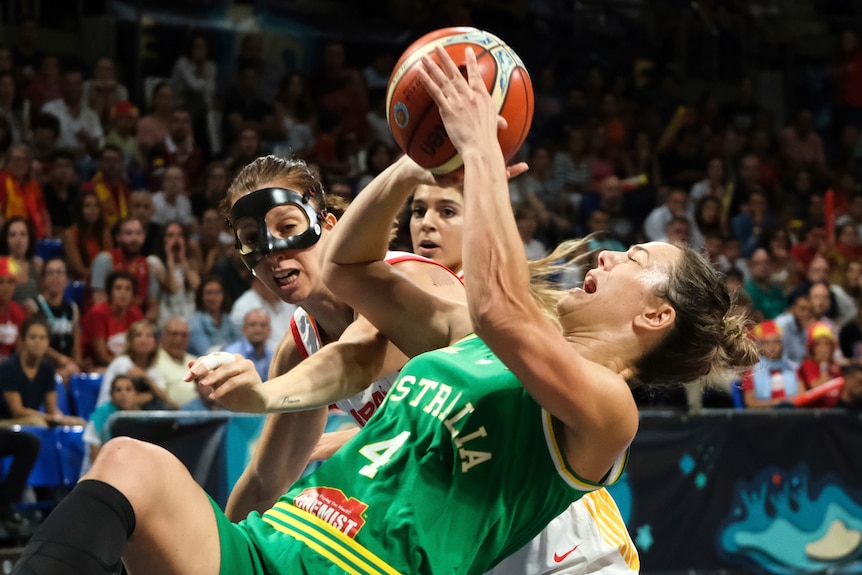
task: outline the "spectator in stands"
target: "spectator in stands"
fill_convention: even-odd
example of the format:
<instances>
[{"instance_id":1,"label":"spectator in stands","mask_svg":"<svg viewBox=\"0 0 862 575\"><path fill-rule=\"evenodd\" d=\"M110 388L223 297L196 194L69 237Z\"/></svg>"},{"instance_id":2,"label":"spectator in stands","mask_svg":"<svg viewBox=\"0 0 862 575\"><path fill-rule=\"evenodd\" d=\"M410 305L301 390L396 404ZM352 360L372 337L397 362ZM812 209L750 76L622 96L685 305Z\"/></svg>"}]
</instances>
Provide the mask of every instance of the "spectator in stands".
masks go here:
<instances>
[{"instance_id":1,"label":"spectator in stands","mask_svg":"<svg viewBox=\"0 0 862 575\"><path fill-rule=\"evenodd\" d=\"M264 154L261 147L259 130L256 126L246 125L239 129L237 138L231 148L229 157L226 161L226 165L230 173L234 175L238 172L246 165Z\"/></svg>"},{"instance_id":2,"label":"spectator in stands","mask_svg":"<svg viewBox=\"0 0 862 575\"><path fill-rule=\"evenodd\" d=\"M693 185L689 193L689 201L693 206L699 203L704 197L713 196L723 201L727 192L727 188L725 178L724 164L721 158L715 157L709 160L707 167L706 178Z\"/></svg>"},{"instance_id":3,"label":"spectator in stands","mask_svg":"<svg viewBox=\"0 0 862 575\"><path fill-rule=\"evenodd\" d=\"M692 237L692 225L689 218L681 216L673 216L667 224L665 228L665 235L658 240L664 242L681 245L691 245Z\"/></svg>"},{"instance_id":4,"label":"spectator in stands","mask_svg":"<svg viewBox=\"0 0 862 575\"><path fill-rule=\"evenodd\" d=\"M197 243L200 253L202 264L200 271L202 275L209 275L212 267L217 260L227 255L234 243L234 239L228 232L224 219L216 209L208 209L201 215L197 238Z\"/></svg>"},{"instance_id":5,"label":"spectator in stands","mask_svg":"<svg viewBox=\"0 0 862 575\"><path fill-rule=\"evenodd\" d=\"M51 223L52 237L62 237L63 232L73 224L74 214L74 206L78 200L79 190L78 178L74 170L74 160L67 152L57 151L51 159L47 180L43 185L44 199L47 213Z\"/></svg>"},{"instance_id":6,"label":"spectator in stands","mask_svg":"<svg viewBox=\"0 0 862 575\"><path fill-rule=\"evenodd\" d=\"M633 148L624 152L621 157L621 161L626 178L646 177L647 184L654 189L662 188L663 181L660 162L655 152L651 139L646 131L640 131L635 134Z\"/></svg>"},{"instance_id":7,"label":"spectator in stands","mask_svg":"<svg viewBox=\"0 0 862 575\"><path fill-rule=\"evenodd\" d=\"M663 204L653 209L644 221L644 234L649 241L657 241L666 236L666 229L671 220L677 217L681 217L687 219L692 227L693 213L689 208L688 195L684 189L678 188L674 188L669 190Z\"/></svg>"},{"instance_id":8,"label":"spectator in stands","mask_svg":"<svg viewBox=\"0 0 862 575\"><path fill-rule=\"evenodd\" d=\"M841 257L841 261L845 263L856 260L857 261L862 260L862 244L860 244L860 238L857 226L852 223L848 222L841 225L836 226L836 242L834 247Z\"/></svg>"},{"instance_id":9,"label":"spectator in stands","mask_svg":"<svg viewBox=\"0 0 862 575\"><path fill-rule=\"evenodd\" d=\"M838 400L833 406L834 408L849 409L857 410L862 409L862 366L858 363L850 363L842 367L842 373L844 377L844 382Z\"/></svg>"},{"instance_id":10,"label":"spectator in stands","mask_svg":"<svg viewBox=\"0 0 862 575\"><path fill-rule=\"evenodd\" d=\"M807 268L804 279L797 285L791 293L791 296L797 293L810 291L811 286L817 283L825 282L829 288L828 298L829 302L825 314L831 318L837 317L837 303L834 296L831 292L831 286L829 283L831 272L830 264L826 258L816 254Z\"/></svg>"},{"instance_id":11,"label":"spectator in stands","mask_svg":"<svg viewBox=\"0 0 862 575\"><path fill-rule=\"evenodd\" d=\"M45 355L49 345L48 326L43 319L36 317L29 317L23 323L20 334L20 351L13 354L0 363L0 389L4 393L0 405L0 419L4 420L2 425L30 425L44 427L51 425L84 425L82 418L63 414L57 406L55 375L53 364ZM39 409L44 405L44 412Z\"/></svg>"},{"instance_id":12,"label":"spectator in stands","mask_svg":"<svg viewBox=\"0 0 862 575\"><path fill-rule=\"evenodd\" d=\"M150 152L148 163L149 167L149 185L151 190L158 190L163 188L164 184L163 179L167 168L174 166L180 167L184 174L186 182L191 186L196 186L203 167L203 152L196 142L192 125L192 118L189 110L178 108L173 111L169 126L169 132L165 139L157 143Z\"/></svg>"},{"instance_id":13,"label":"spectator in stands","mask_svg":"<svg viewBox=\"0 0 862 575\"><path fill-rule=\"evenodd\" d=\"M715 196L708 195L701 198L694 206L693 218L694 222L694 236L701 238L701 248L705 247L707 237L724 236L727 232L723 212L723 207L721 199Z\"/></svg>"},{"instance_id":14,"label":"spectator in stands","mask_svg":"<svg viewBox=\"0 0 862 575\"><path fill-rule=\"evenodd\" d=\"M147 257L150 272L156 276L159 284L159 319L160 325L172 317L189 318L194 311L194 294L200 283L201 275L200 271L201 265L199 250L195 242L190 244L188 232L178 221L167 222L163 228L155 249L155 253Z\"/></svg>"},{"instance_id":15,"label":"spectator in stands","mask_svg":"<svg viewBox=\"0 0 862 575\"><path fill-rule=\"evenodd\" d=\"M814 130L814 120L812 111L804 106L797 111L794 125L784 128L781 134L781 154L786 173L792 173L802 169L809 170L816 176L820 177L828 175L828 170L822 141L820 137Z\"/></svg>"},{"instance_id":16,"label":"spectator in stands","mask_svg":"<svg viewBox=\"0 0 862 575\"><path fill-rule=\"evenodd\" d=\"M160 82L153 87L150 99L150 106L151 112L137 121L137 139L138 147L142 157L148 157L152 148L165 139L169 133L170 122L175 106L174 90L169 82Z\"/></svg>"},{"instance_id":17,"label":"spectator in stands","mask_svg":"<svg viewBox=\"0 0 862 575\"><path fill-rule=\"evenodd\" d=\"M88 450L88 459L90 463L94 462L101 447L111 436L106 425L108 418L114 413L121 411L138 410L141 406L141 400L139 396L139 390L145 394L149 389L141 378L122 373L115 376L110 383L110 401L97 406L89 418L84 431L83 440ZM89 465L84 464L84 469L88 469Z\"/></svg>"},{"instance_id":18,"label":"spectator in stands","mask_svg":"<svg viewBox=\"0 0 862 575\"><path fill-rule=\"evenodd\" d=\"M810 299L812 317L813 321L823 321L827 323L832 327L833 331L837 332L837 327L834 321L828 317L829 311L832 305L830 285L827 281L818 281L811 284L808 291L809 301Z\"/></svg>"},{"instance_id":19,"label":"spectator in stands","mask_svg":"<svg viewBox=\"0 0 862 575\"><path fill-rule=\"evenodd\" d=\"M796 369L807 355L807 328L813 320L811 303L807 293L800 293L790 297L789 309L774 319L781 330L783 335L782 342L785 357Z\"/></svg>"},{"instance_id":20,"label":"spectator in stands","mask_svg":"<svg viewBox=\"0 0 862 575\"><path fill-rule=\"evenodd\" d=\"M661 153L660 158L664 184L688 190L697 182L701 181L706 176L706 163L699 153L698 148L697 136L691 128L684 128L679 130L671 147Z\"/></svg>"},{"instance_id":21,"label":"spectator in stands","mask_svg":"<svg viewBox=\"0 0 862 575\"><path fill-rule=\"evenodd\" d=\"M853 194L849 200L849 204L846 212L837 218L835 225L839 227L849 223L855 225L857 230L857 235L862 239L862 191Z\"/></svg>"},{"instance_id":22,"label":"spectator in stands","mask_svg":"<svg viewBox=\"0 0 862 575\"><path fill-rule=\"evenodd\" d=\"M30 312L35 311L31 306L39 291L39 281L44 263L41 257L35 255L35 244L33 232L33 225L30 220L16 216L7 220L0 231L0 255L8 256L16 265L16 286L13 296L13 300Z\"/></svg>"},{"instance_id":23,"label":"spectator in stands","mask_svg":"<svg viewBox=\"0 0 862 575\"><path fill-rule=\"evenodd\" d=\"M298 157L304 157L310 151L314 144L314 134L316 130L315 111L314 103L307 86L306 78L299 72L293 72L284 77L280 85L274 104L276 126L283 131L280 138L284 140L291 154Z\"/></svg>"},{"instance_id":24,"label":"spectator in stands","mask_svg":"<svg viewBox=\"0 0 862 575\"><path fill-rule=\"evenodd\" d=\"M757 325L753 330L753 334L760 347L761 353L761 360L743 376L742 387L745 406L749 408L765 408L788 404L800 391L796 373L792 365L782 357L783 348L781 328L773 320L768 320Z\"/></svg>"},{"instance_id":25,"label":"spectator in stands","mask_svg":"<svg viewBox=\"0 0 862 575\"><path fill-rule=\"evenodd\" d=\"M222 131L223 142L226 149L230 149L239 138L241 128L245 126L254 128L261 136L270 135L276 135L282 130L276 127L274 112L271 103L258 97L259 72L255 66L246 64L239 71L238 79L226 96L222 112L223 116Z\"/></svg>"},{"instance_id":26,"label":"spectator in stands","mask_svg":"<svg viewBox=\"0 0 862 575\"><path fill-rule=\"evenodd\" d=\"M152 220L155 209L153 202L153 194L147 190L135 190L131 195L129 213L130 211L130 217L140 221L144 229L145 237L141 253L146 256L154 254L158 239L162 230L162 226Z\"/></svg>"},{"instance_id":27,"label":"spectator in stands","mask_svg":"<svg viewBox=\"0 0 862 575\"><path fill-rule=\"evenodd\" d=\"M547 249L543 243L535 237L539 224L539 212L532 204L525 203L514 206L515 219L517 228L523 242L528 260L537 260L543 257L547 254Z\"/></svg>"},{"instance_id":28,"label":"spectator in stands","mask_svg":"<svg viewBox=\"0 0 862 575\"><path fill-rule=\"evenodd\" d=\"M57 146L68 151L79 161L79 171L81 165L80 160L87 158L95 158L104 144L104 132L99 118L96 112L89 107L83 99L83 78L80 70L68 69L63 72L61 82L62 97L48 102L42 107L42 111L56 116L60 122L60 133Z\"/></svg>"},{"instance_id":29,"label":"spectator in stands","mask_svg":"<svg viewBox=\"0 0 862 575\"><path fill-rule=\"evenodd\" d=\"M14 536L20 535L30 522L12 508L12 504L20 500L27 485L28 477L36 462L40 449L40 440L36 435L23 431L14 431L0 427L0 457L11 457L11 463L4 477L0 483L0 525Z\"/></svg>"},{"instance_id":30,"label":"spectator in stands","mask_svg":"<svg viewBox=\"0 0 862 575\"><path fill-rule=\"evenodd\" d=\"M799 367L798 376L803 392L811 390L833 379L841 376L841 367L835 360L835 354L838 344L833 328L825 322L815 321L807 327L807 344L808 354ZM809 403L806 407L829 407L837 398L827 396L814 403Z\"/></svg>"},{"instance_id":31,"label":"spectator in stands","mask_svg":"<svg viewBox=\"0 0 862 575\"><path fill-rule=\"evenodd\" d=\"M247 291L251 288L253 277L251 273L243 263L241 258L236 250L231 249L229 254L215 262L211 269L211 274L219 278L224 286L226 294L231 301L235 301Z\"/></svg>"},{"instance_id":32,"label":"spectator in stands","mask_svg":"<svg viewBox=\"0 0 862 575\"><path fill-rule=\"evenodd\" d=\"M117 270L109 273L105 279L105 300L94 304L85 314L82 320L82 341L85 352L84 356L92 365L85 368L104 368L123 352L126 341L126 333L132 324L143 319L143 312L134 304L135 294L137 290L137 278L128 271Z\"/></svg>"},{"instance_id":33,"label":"spectator in stands","mask_svg":"<svg viewBox=\"0 0 862 575\"><path fill-rule=\"evenodd\" d=\"M599 207L593 211L588 220L587 225L587 233L596 235L590 240L589 247L590 251L598 251L605 250L622 252L627 249L621 242L608 235L610 222L610 218L609 214Z\"/></svg>"},{"instance_id":34,"label":"spectator in stands","mask_svg":"<svg viewBox=\"0 0 862 575\"><path fill-rule=\"evenodd\" d=\"M272 329L269 315L262 309L253 309L244 314L242 329L242 337L229 345L223 350L229 353L238 354L254 363L256 370L261 377L261 381L267 381L269 368L273 356L272 337Z\"/></svg>"},{"instance_id":35,"label":"spectator in stands","mask_svg":"<svg viewBox=\"0 0 862 575\"><path fill-rule=\"evenodd\" d=\"M830 283L830 292L835 298L838 310L837 325L842 326L856 317L859 305L862 300L862 258L848 261L839 272L839 283Z\"/></svg>"},{"instance_id":36,"label":"spectator in stands","mask_svg":"<svg viewBox=\"0 0 862 575\"><path fill-rule=\"evenodd\" d=\"M229 316L231 303L220 280L214 276L203 280L198 287L195 300L196 310L189 320L191 335L188 351L197 356L201 356L216 350L220 350L240 337L240 333L235 327Z\"/></svg>"},{"instance_id":37,"label":"spectator in stands","mask_svg":"<svg viewBox=\"0 0 862 575\"><path fill-rule=\"evenodd\" d=\"M126 174L137 174L143 166L143 162L134 132L139 115L139 109L127 100L116 102L111 109L107 128L106 145L112 145L122 150Z\"/></svg>"},{"instance_id":38,"label":"spectator in stands","mask_svg":"<svg viewBox=\"0 0 862 575\"><path fill-rule=\"evenodd\" d=\"M98 58L93 69L93 78L84 82L82 88L82 99L85 104L96 113L102 124L103 129L107 131L110 121L111 111L117 103L129 100L128 90L117 79L114 61L108 56Z\"/></svg>"},{"instance_id":39,"label":"spectator in stands","mask_svg":"<svg viewBox=\"0 0 862 575\"><path fill-rule=\"evenodd\" d=\"M4 169L6 167L6 163L9 150L13 144L12 137L11 127L8 120L4 117L0 115L0 169Z\"/></svg>"},{"instance_id":40,"label":"spectator in stands","mask_svg":"<svg viewBox=\"0 0 862 575\"><path fill-rule=\"evenodd\" d=\"M17 283L16 278L17 265L11 257L0 257L0 359L7 357L15 351L20 329L27 315L24 309L11 299Z\"/></svg>"},{"instance_id":41,"label":"spectator in stands","mask_svg":"<svg viewBox=\"0 0 862 575\"><path fill-rule=\"evenodd\" d=\"M256 277L251 284L251 288L235 300L231 310L230 317L237 331L242 331L246 315L250 310L262 309L268 317L272 328L269 336L268 345L270 349L276 349L284 334L290 330L290 323L297 306L285 302L279 297L264 286Z\"/></svg>"},{"instance_id":42,"label":"spectator in stands","mask_svg":"<svg viewBox=\"0 0 862 575\"><path fill-rule=\"evenodd\" d=\"M33 156L29 147L23 144L12 147L9 152L6 167L0 173L0 224L14 217L27 218L32 222L35 234L34 241L51 235L51 222L45 203L42 187L35 178L33 172Z\"/></svg>"},{"instance_id":43,"label":"spectator in stands","mask_svg":"<svg viewBox=\"0 0 862 575\"><path fill-rule=\"evenodd\" d=\"M29 138L29 103L23 107L17 98L16 87L14 76L11 72L0 72L0 117L5 118L9 125L9 134L12 144L17 144Z\"/></svg>"},{"instance_id":44,"label":"spectator in stands","mask_svg":"<svg viewBox=\"0 0 862 575\"><path fill-rule=\"evenodd\" d=\"M801 265L801 269L808 270L815 256L824 254L827 247L827 240L826 231L822 221L818 222L811 222L805 225L800 233L801 240L793 245L791 249L791 256Z\"/></svg>"},{"instance_id":45,"label":"spectator in stands","mask_svg":"<svg viewBox=\"0 0 862 575\"><path fill-rule=\"evenodd\" d=\"M201 31L196 31L191 36L187 53L180 56L174 64L171 75L181 107L187 109L190 116L190 121L196 127L195 133L200 134L205 133L201 129L205 124L208 112L212 109L216 88L217 74L217 67L209 52L209 42L205 33Z\"/></svg>"},{"instance_id":46,"label":"spectator in stands","mask_svg":"<svg viewBox=\"0 0 862 575\"><path fill-rule=\"evenodd\" d=\"M156 409L160 408L175 409L177 406L171 402L167 394L165 382L155 364L159 347L157 339L155 326L147 320L139 320L130 325L125 335L122 354L113 359L105 371L97 402L97 406L110 401L110 393L111 383L115 377L122 374L142 378L145 384L146 391L140 395L140 402L143 409Z\"/></svg>"},{"instance_id":47,"label":"spectator in stands","mask_svg":"<svg viewBox=\"0 0 862 575\"><path fill-rule=\"evenodd\" d=\"M113 241L102 211L102 203L94 191L81 193L75 202L73 224L62 233L64 249L69 265L70 275L74 281L83 281L90 285L91 267L93 262L101 251L107 252L113 249Z\"/></svg>"},{"instance_id":48,"label":"spectator in stands","mask_svg":"<svg viewBox=\"0 0 862 575\"><path fill-rule=\"evenodd\" d=\"M44 55L40 48L38 23L33 17L24 17L17 24L15 28L16 32L16 40L12 48L12 55L15 66L24 78L31 78L35 73L38 66L43 59Z\"/></svg>"},{"instance_id":49,"label":"spectator in stands","mask_svg":"<svg viewBox=\"0 0 862 575\"><path fill-rule=\"evenodd\" d=\"M767 230L760 243L770 256L771 280L780 285L785 293L791 292L796 286L802 275L802 265L790 254L791 244L790 239L786 230L780 228L772 230Z\"/></svg>"},{"instance_id":50,"label":"spectator in stands","mask_svg":"<svg viewBox=\"0 0 862 575\"><path fill-rule=\"evenodd\" d=\"M122 220L117 224L115 240L116 247L108 251L101 252L93 261L90 285L92 289L93 302L97 304L106 302L108 293L107 276L114 271L124 270L129 272L136 278L136 290L132 304L145 312L150 320L158 319L159 286L157 277L151 270L146 258L142 253L144 238L144 228L139 220L130 217Z\"/></svg>"},{"instance_id":51,"label":"spectator in stands","mask_svg":"<svg viewBox=\"0 0 862 575\"><path fill-rule=\"evenodd\" d=\"M225 94L237 83L242 69L250 66L256 69L261 80L257 94L260 99L267 102L273 101L277 93L278 83L284 74L278 63L268 61L263 56L263 40L260 34L253 34L244 35L240 42L239 49L235 62L226 72L222 78L221 92Z\"/></svg>"},{"instance_id":52,"label":"spectator in stands","mask_svg":"<svg viewBox=\"0 0 862 575\"><path fill-rule=\"evenodd\" d=\"M53 361L56 371L67 383L71 375L81 372L82 357L80 329L80 313L77 302L64 299L65 290L68 284L68 276L65 260L57 257L46 260L42 274L42 290L33 303L36 309L36 314L44 318L49 327L49 347L46 353L47 357Z\"/></svg>"},{"instance_id":53,"label":"spectator in stands","mask_svg":"<svg viewBox=\"0 0 862 575\"><path fill-rule=\"evenodd\" d=\"M783 313L786 307L786 298L780 286L772 281L769 255L765 249L759 248L751 256L748 261L750 276L744 284L744 290L751 299L753 310L760 314L761 320L771 320Z\"/></svg>"},{"instance_id":54,"label":"spectator in stands","mask_svg":"<svg viewBox=\"0 0 862 575\"><path fill-rule=\"evenodd\" d=\"M52 160L56 153L61 151L57 145L60 132L60 124L58 119L54 116L50 114L39 112L34 118L32 124L32 141L31 143L34 162L39 168L39 174L45 174L50 173Z\"/></svg>"},{"instance_id":55,"label":"spectator in stands","mask_svg":"<svg viewBox=\"0 0 862 575\"><path fill-rule=\"evenodd\" d=\"M567 144L564 150L559 151L553 156L552 167L553 176L549 185L550 198L549 205L553 206L566 207L566 214L574 209L576 211L584 194L588 192L592 181L592 168L586 133L583 129L575 129L568 133Z\"/></svg>"},{"instance_id":56,"label":"spectator in stands","mask_svg":"<svg viewBox=\"0 0 862 575\"><path fill-rule=\"evenodd\" d=\"M355 193L359 193L369 183L392 163L396 156L388 145L380 141L372 141L365 149L365 160L366 168L359 177L355 186Z\"/></svg>"},{"instance_id":57,"label":"spectator in stands","mask_svg":"<svg viewBox=\"0 0 862 575\"><path fill-rule=\"evenodd\" d=\"M751 191L744 209L731 220L731 230L740 243L742 256L748 258L759 245L759 240L764 231L777 226L777 219L769 209L766 195L759 189Z\"/></svg>"},{"instance_id":58,"label":"spectator in stands","mask_svg":"<svg viewBox=\"0 0 862 575\"><path fill-rule=\"evenodd\" d=\"M155 366L164 381L167 395L171 402L177 406L181 406L193 400L197 393L194 383L185 380L190 364L198 357L187 352L190 341L190 324L182 317L172 317L165 322L161 339L161 345L156 359Z\"/></svg>"},{"instance_id":59,"label":"spectator in stands","mask_svg":"<svg viewBox=\"0 0 862 575\"><path fill-rule=\"evenodd\" d=\"M226 195L228 183L228 171L225 165L221 162L211 162L204 170L199 187L193 188L190 198L193 213L196 218L201 218L206 210L213 209L218 209L219 203Z\"/></svg>"},{"instance_id":60,"label":"spectator in stands","mask_svg":"<svg viewBox=\"0 0 862 575\"><path fill-rule=\"evenodd\" d=\"M128 216L131 190L124 178L124 155L121 149L112 145L106 145L99 153L99 170L90 181L82 185L81 191L94 191L102 203L102 213L108 226L113 226L120 220Z\"/></svg>"},{"instance_id":61,"label":"spectator in stands","mask_svg":"<svg viewBox=\"0 0 862 575\"><path fill-rule=\"evenodd\" d=\"M631 207L628 203L620 178L612 175L603 179L596 184L596 190L584 196L580 208L580 216L586 220L591 215L592 211L600 207L610 215L610 235L625 245L630 245L634 240L641 223L639 219L636 224L632 217ZM550 205L548 209L553 209Z\"/></svg>"},{"instance_id":62,"label":"spectator in stands","mask_svg":"<svg viewBox=\"0 0 862 575\"><path fill-rule=\"evenodd\" d=\"M40 58L37 72L31 76L23 93L24 98L29 102L33 111L42 110L46 103L62 97L60 64L58 56L48 54Z\"/></svg>"},{"instance_id":63,"label":"spectator in stands","mask_svg":"<svg viewBox=\"0 0 862 575\"><path fill-rule=\"evenodd\" d=\"M154 210L151 221L162 226L171 221L178 221L187 228L196 228L196 221L192 213L191 204L186 187L186 176L181 167L175 165L167 168L164 173L162 190L152 195Z\"/></svg>"}]
</instances>

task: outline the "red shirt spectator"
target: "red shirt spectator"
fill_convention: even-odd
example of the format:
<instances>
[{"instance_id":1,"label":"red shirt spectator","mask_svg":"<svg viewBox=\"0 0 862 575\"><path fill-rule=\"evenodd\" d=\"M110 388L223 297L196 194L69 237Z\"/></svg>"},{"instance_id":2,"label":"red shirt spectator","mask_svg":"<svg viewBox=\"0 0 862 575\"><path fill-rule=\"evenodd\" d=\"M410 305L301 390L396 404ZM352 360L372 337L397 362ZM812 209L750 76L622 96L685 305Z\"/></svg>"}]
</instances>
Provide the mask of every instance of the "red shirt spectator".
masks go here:
<instances>
[{"instance_id":1,"label":"red shirt spectator","mask_svg":"<svg viewBox=\"0 0 862 575\"><path fill-rule=\"evenodd\" d=\"M19 332L26 316L25 310L11 299L17 282L16 277L16 265L10 257L1 257L0 262L0 357L4 358L12 354L15 350Z\"/></svg>"},{"instance_id":2,"label":"red shirt spectator","mask_svg":"<svg viewBox=\"0 0 862 575\"><path fill-rule=\"evenodd\" d=\"M109 274L106 283L107 301L93 306L84 316L82 322L82 337L85 356L91 360L94 367L106 366L116 357L122 354L126 342L125 333L133 323L144 318L143 312L133 304L136 280L128 271L114 271Z\"/></svg>"}]
</instances>

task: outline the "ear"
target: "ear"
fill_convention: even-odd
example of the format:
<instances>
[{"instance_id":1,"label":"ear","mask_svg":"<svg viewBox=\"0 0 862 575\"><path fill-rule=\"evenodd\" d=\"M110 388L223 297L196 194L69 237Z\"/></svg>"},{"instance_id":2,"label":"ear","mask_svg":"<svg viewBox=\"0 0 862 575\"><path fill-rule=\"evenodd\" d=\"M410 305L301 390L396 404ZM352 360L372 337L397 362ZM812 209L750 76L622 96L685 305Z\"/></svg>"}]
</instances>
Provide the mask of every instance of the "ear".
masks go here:
<instances>
[{"instance_id":1,"label":"ear","mask_svg":"<svg viewBox=\"0 0 862 575\"><path fill-rule=\"evenodd\" d=\"M675 322L676 310L667 302L663 301L656 306L647 310L635 317L634 322L634 326L636 330L651 331L659 331L670 327Z\"/></svg>"},{"instance_id":2,"label":"ear","mask_svg":"<svg viewBox=\"0 0 862 575\"><path fill-rule=\"evenodd\" d=\"M331 229L338 221L335 215L329 212L327 212L323 220L324 228L327 229Z\"/></svg>"}]
</instances>

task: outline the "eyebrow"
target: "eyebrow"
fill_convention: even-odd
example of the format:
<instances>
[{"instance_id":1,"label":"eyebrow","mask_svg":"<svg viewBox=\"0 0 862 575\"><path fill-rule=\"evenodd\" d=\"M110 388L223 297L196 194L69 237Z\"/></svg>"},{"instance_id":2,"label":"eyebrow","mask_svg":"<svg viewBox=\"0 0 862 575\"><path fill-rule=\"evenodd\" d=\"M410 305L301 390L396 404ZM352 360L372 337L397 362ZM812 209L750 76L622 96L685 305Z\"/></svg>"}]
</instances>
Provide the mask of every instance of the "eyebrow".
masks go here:
<instances>
[{"instance_id":1,"label":"eyebrow","mask_svg":"<svg viewBox=\"0 0 862 575\"><path fill-rule=\"evenodd\" d=\"M642 252L646 254L647 262L649 262L650 256L649 251L645 248L639 245L635 245L630 248L634 251L637 251Z\"/></svg>"}]
</instances>

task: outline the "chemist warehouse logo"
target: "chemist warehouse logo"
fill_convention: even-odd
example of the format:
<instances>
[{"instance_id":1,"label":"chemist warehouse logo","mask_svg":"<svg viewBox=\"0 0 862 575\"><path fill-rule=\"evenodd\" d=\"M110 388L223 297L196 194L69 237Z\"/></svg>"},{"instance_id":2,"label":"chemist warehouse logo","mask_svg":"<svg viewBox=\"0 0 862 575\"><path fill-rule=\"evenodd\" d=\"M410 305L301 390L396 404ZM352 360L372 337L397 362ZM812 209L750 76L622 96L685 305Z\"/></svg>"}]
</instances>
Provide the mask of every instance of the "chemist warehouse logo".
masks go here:
<instances>
[{"instance_id":1,"label":"chemist warehouse logo","mask_svg":"<svg viewBox=\"0 0 862 575\"><path fill-rule=\"evenodd\" d=\"M306 489L294 498L293 505L316 516L353 539L365 524L364 514L369 506L353 498L347 498L342 491L334 488L319 487Z\"/></svg>"}]
</instances>

